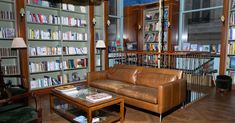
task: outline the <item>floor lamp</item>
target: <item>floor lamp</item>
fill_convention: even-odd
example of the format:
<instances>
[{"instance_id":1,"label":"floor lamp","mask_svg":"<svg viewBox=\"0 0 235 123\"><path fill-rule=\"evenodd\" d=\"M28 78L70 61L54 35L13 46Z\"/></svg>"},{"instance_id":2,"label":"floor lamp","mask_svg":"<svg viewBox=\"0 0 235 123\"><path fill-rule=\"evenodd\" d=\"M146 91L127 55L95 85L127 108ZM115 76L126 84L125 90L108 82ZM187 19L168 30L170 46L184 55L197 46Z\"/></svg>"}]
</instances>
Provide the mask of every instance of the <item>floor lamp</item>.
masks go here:
<instances>
[{"instance_id":1,"label":"floor lamp","mask_svg":"<svg viewBox=\"0 0 235 123\"><path fill-rule=\"evenodd\" d=\"M102 58L103 60L102 55L102 50L106 50L104 49L106 48L104 40L98 40L96 44L96 49L100 51L100 72L102 69Z\"/></svg>"}]
</instances>

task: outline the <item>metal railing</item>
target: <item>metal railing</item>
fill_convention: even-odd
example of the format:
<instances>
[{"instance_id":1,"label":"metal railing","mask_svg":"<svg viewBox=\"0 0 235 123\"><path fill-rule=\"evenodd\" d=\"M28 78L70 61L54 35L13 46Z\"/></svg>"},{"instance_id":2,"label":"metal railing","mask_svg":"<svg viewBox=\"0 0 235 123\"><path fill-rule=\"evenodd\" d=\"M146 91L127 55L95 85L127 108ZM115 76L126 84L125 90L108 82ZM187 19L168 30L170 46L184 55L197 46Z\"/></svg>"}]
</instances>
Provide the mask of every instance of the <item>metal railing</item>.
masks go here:
<instances>
[{"instance_id":1,"label":"metal railing","mask_svg":"<svg viewBox=\"0 0 235 123\"><path fill-rule=\"evenodd\" d=\"M214 62L214 58L218 56L217 55L209 53L203 52L180 52L168 53L146 52L129 51L127 52L122 52L110 53L109 56L109 66L111 67L115 64L123 64L148 67L163 68L181 70L183 71L183 77L187 79L187 89L189 94L188 95L188 102L196 101L206 94L205 87L211 87L213 84L213 76L217 71L218 70L214 70L213 66Z\"/></svg>"}]
</instances>

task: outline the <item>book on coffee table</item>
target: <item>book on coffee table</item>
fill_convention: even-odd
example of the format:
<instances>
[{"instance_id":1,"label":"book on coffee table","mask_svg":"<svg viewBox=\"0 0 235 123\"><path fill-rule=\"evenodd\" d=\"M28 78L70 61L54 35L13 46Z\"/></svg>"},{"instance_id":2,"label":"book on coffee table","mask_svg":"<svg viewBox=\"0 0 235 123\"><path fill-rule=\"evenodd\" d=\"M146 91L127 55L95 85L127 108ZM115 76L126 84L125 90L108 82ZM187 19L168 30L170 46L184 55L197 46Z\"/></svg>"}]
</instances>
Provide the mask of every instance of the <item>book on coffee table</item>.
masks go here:
<instances>
[{"instance_id":1,"label":"book on coffee table","mask_svg":"<svg viewBox=\"0 0 235 123\"><path fill-rule=\"evenodd\" d=\"M105 93L98 93L94 94L86 96L86 99L91 102L97 102L108 99L112 98L112 95Z\"/></svg>"}]
</instances>

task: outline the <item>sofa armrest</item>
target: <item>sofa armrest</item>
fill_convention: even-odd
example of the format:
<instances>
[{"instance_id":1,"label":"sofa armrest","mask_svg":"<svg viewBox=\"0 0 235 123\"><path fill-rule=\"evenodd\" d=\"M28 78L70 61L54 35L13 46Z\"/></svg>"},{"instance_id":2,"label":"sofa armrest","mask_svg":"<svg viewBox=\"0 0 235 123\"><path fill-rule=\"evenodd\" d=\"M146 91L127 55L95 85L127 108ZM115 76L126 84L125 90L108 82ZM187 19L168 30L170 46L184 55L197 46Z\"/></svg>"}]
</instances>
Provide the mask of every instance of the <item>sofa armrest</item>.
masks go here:
<instances>
[{"instance_id":1,"label":"sofa armrest","mask_svg":"<svg viewBox=\"0 0 235 123\"><path fill-rule=\"evenodd\" d=\"M163 113L180 104L184 102L186 98L186 83L187 83L186 79L181 79L166 83L165 83L159 86L158 91L158 99L159 109L159 113Z\"/></svg>"},{"instance_id":2,"label":"sofa armrest","mask_svg":"<svg viewBox=\"0 0 235 123\"><path fill-rule=\"evenodd\" d=\"M88 72L87 79L88 84L93 81L98 80L106 79L106 71L99 71L95 72Z\"/></svg>"}]
</instances>

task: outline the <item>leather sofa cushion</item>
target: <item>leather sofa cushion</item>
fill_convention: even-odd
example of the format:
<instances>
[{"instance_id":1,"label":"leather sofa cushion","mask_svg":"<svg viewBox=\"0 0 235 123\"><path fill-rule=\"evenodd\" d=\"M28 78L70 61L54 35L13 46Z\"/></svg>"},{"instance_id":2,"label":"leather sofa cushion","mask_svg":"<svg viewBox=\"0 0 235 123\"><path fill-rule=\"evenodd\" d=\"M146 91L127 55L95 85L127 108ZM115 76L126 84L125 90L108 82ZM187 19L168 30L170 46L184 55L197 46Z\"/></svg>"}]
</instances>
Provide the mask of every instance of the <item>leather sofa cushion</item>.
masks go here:
<instances>
[{"instance_id":1,"label":"leather sofa cushion","mask_svg":"<svg viewBox=\"0 0 235 123\"><path fill-rule=\"evenodd\" d=\"M131 69L119 68L117 69L113 69L112 72L108 72L107 77L109 79L116 80L129 83L134 84L135 84L137 76L137 71L139 70L135 69Z\"/></svg>"},{"instance_id":2,"label":"leather sofa cushion","mask_svg":"<svg viewBox=\"0 0 235 123\"><path fill-rule=\"evenodd\" d=\"M176 75L172 75L162 74L151 72L143 72L138 74L136 83L137 85L141 85L151 87L156 88L160 85L164 83L173 81L177 79L177 76Z\"/></svg>"},{"instance_id":3,"label":"leather sofa cushion","mask_svg":"<svg viewBox=\"0 0 235 123\"><path fill-rule=\"evenodd\" d=\"M146 73L144 72L149 73L157 73L161 74L176 75L177 77L177 79L181 79L182 77L182 73L183 75L182 71L178 70L168 69L162 68L164 69L158 68L145 68L141 71L143 72Z\"/></svg>"},{"instance_id":4,"label":"leather sofa cushion","mask_svg":"<svg viewBox=\"0 0 235 123\"><path fill-rule=\"evenodd\" d=\"M158 103L157 100L157 90L156 88L152 88L138 85L130 85L128 86L123 86L123 88L120 88L117 93L125 96L137 99L148 102L156 104Z\"/></svg>"},{"instance_id":5,"label":"leather sofa cushion","mask_svg":"<svg viewBox=\"0 0 235 123\"><path fill-rule=\"evenodd\" d=\"M130 84L123 82L114 80L110 80L106 79L108 80L97 80L90 83L90 86L102 89L113 92L117 93L119 89L125 86L129 86Z\"/></svg>"}]
</instances>

